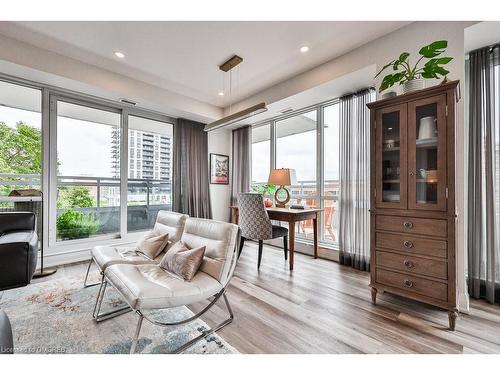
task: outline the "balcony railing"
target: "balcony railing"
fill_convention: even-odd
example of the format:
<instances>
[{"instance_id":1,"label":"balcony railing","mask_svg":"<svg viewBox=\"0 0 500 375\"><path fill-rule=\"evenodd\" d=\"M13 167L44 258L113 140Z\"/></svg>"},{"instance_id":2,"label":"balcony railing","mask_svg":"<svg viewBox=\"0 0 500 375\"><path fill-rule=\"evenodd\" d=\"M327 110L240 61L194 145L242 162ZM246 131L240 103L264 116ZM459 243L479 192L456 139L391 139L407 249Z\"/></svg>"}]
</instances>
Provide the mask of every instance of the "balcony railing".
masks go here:
<instances>
[{"instance_id":1,"label":"balcony railing","mask_svg":"<svg viewBox=\"0 0 500 375\"><path fill-rule=\"evenodd\" d=\"M87 189L93 203L91 207L59 207L56 212L57 217L70 210L80 212L86 215L91 214L98 224L97 234L115 233L120 231L120 179L107 177L57 176L58 199L61 199L62 189L70 187L83 187ZM129 178L127 189L128 193L127 202L127 225L128 231L136 231L151 228L154 224L159 210L171 210L171 180ZM0 173L0 195L8 195L11 190L20 189L41 189L40 175L32 174L10 174ZM7 202L0 202L0 210L15 210L15 205ZM65 238L59 232L58 237Z\"/></svg>"},{"instance_id":2,"label":"balcony railing","mask_svg":"<svg viewBox=\"0 0 500 375\"><path fill-rule=\"evenodd\" d=\"M303 180L294 185L289 187L291 195L291 203L295 203L312 207L320 207L320 199L323 200L323 210L321 217L322 228L320 228L320 241L328 244L337 243L338 239L339 216L338 215L338 203L340 184L339 180L324 180L324 193L321 197L316 180ZM312 219L304 222L299 222L296 226L297 239L304 238L308 240L313 240L313 226ZM252 182L252 186L266 185L266 182Z\"/></svg>"}]
</instances>

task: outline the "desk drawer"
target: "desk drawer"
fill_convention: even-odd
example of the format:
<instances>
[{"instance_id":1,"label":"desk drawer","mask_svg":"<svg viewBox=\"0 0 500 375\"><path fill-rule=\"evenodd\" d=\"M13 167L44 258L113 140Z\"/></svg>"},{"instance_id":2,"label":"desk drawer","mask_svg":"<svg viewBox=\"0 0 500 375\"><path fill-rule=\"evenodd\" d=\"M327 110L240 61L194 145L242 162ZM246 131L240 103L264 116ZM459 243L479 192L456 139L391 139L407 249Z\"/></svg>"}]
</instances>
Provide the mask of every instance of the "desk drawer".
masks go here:
<instances>
[{"instance_id":1,"label":"desk drawer","mask_svg":"<svg viewBox=\"0 0 500 375\"><path fill-rule=\"evenodd\" d=\"M394 250L410 255L415 254L438 257L441 258L447 258L447 242L442 240L436 240L432 239L415 237L405 234L397 234L381 232L376 232L376 248L382 248Z\"/></svg>"},{"instance_id":2,"label":"desk drawer","mask_svg":"<svg viewBox=\"0 0 500 375\"><path fill-rule=\"evenodd\" d=\"M381 284L399 289L399 290L410 293L415 293L442 301L448 301L447 290L447 285L448 284L429 280L412 275L390 271L377 268L376 271L376 281Z\"/></svg>"},{"instance_id":3,"label":"desk drawer","mask_svg":"<svg viewBox=\"0 0 500 375\"><path fill-rule=\"evenodd\" d=\"M376 229L380 230L400 232L414 234L427 235L445 238L447 237L447 220L407 217L396 216L376 215Z\"/></svg>"},{"instance_id":4,"label":"desk drawer","mask_svg":"<svg viewBox=\"0 0 500 375\"><path fill-rule=\"evenodd\" d=\"M411 274L429 276L446 280L448 275L447 268L447 262L439 260L435 260L409 256L381 251L376 251L376 262L378 266L390 268Z\"/></svg>"}]
</instances>

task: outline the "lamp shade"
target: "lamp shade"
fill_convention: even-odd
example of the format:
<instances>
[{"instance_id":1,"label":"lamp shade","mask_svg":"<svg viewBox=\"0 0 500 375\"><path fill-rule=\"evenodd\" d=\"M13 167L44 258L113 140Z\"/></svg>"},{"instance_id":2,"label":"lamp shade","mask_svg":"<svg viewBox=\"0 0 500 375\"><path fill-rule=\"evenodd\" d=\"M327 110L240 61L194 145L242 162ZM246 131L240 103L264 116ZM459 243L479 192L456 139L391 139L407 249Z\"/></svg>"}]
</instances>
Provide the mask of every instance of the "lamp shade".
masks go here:
<instances>
[{"instance_id":1,"label":"lamp shade","mask_svg":"<svg viewBox=\"0 0 500 375\"><path fill-rule=\"evenodd\" d=\"M275 169L271 170L268 180L268 184L276 185L281 186L281 185L288 186L296 184L296 175L294 169L284 168L279 169Z\"/></svg>"}]
</instances>

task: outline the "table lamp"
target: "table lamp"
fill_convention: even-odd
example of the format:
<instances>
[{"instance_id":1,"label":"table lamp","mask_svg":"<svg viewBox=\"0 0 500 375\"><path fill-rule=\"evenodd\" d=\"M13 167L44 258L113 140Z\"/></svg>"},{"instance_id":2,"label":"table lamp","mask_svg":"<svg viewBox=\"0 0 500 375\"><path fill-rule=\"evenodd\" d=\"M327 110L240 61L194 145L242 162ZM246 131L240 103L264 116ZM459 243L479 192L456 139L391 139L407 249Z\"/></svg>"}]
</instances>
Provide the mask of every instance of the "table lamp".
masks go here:
<instances>
[{"instance_id":1,"label":"table lamp","mask_svg":"<svg viewBox=\"0 0 500 375\"><path fill-rule=\"evenodd\" d=\"M268 184L279 186L276 190L275 195L275 206L281 208L285 208L286 203L288 203L290 199L290 192L284 187L292 185L296 183L296 175L294 169L284 168L279 169L275 169L271 170L268 180ZM279 196L283 190L286 194L286 199L280 201Z\"/></svg>"}]
</instances>

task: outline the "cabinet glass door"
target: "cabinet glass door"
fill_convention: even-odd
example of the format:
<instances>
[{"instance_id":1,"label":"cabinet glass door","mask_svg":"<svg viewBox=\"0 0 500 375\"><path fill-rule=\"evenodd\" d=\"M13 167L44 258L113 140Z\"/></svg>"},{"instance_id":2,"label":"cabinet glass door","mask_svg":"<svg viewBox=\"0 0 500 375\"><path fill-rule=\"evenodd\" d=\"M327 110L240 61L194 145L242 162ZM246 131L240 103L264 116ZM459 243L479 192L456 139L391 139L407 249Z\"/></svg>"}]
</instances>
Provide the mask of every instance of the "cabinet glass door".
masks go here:
<instances>
[{"instance_id":1,"label":"cabinet glass door","mask_svg":"<svg viewBox=\"0 0 500 375\"><path fill-rule=\"evenodd\" d=\"M409 200L408 204L410 209L417 209L446 210L446 178L447 174L446 167L446 94L414 101L408 104L408 115L409 119L408 128L408 187Z\"/></svg>"},{"instance_id":2,"label":"cabinet glass door","mask_svg":"<svg viewBox=\"0 0 500 375\"><path fill-rule=\"evenodd\" d=\"M385 108L377 111L376 120L376 161L377 165L376 170L376 206L382 208L394 208L405 209L407 205L407 201L406 197L407 191L406 157L407 137L407 111L406 104Z\"/></svg>"}]
</instances>

